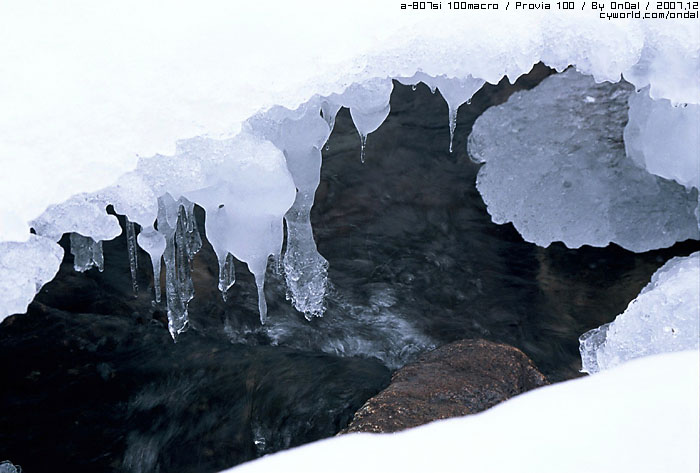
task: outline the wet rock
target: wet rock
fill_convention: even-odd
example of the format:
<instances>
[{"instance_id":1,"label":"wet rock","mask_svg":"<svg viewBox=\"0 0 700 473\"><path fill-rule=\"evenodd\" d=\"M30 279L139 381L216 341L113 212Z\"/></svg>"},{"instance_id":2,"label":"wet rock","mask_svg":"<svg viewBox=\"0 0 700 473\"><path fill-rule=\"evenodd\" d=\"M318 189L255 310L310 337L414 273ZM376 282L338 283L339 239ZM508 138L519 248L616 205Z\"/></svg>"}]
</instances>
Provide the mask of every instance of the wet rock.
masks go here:
<instances>
[{"instance_id":1,"label":"wet rock","mask_svg":"<svg viewBox=\"0 0 700 473\"><path fill-rule=\"evenodd\" d=\"M441 347L419 357L417 361L402 368L395 373L389 386L383 391L368 400L355 415L351 424L340 433L361 432L394 432L424 424L435 420L477 413L509 398L548 383L545 377L525 354L515 347L483 340L461 340Z\"/></svg>"}]
</instances>

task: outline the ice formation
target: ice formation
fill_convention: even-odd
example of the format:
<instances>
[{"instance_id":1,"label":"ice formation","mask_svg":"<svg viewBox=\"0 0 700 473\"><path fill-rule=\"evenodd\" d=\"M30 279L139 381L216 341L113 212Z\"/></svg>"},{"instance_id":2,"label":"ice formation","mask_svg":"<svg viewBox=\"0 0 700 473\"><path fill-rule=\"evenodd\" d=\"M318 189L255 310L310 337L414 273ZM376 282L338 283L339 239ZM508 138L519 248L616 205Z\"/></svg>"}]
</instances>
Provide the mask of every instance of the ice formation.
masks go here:
<instances>
[{"instance_id":1,"label":"ice formation","mask_svg":"<svg viewBox=\"0 0 700 473\"><path fill-rule=\"evenodd\" d=\"M611 368L635 358L661 353L698 349L700 332L700 251L687 257L677 257L672 259L655 272L650 282L619 316L612 322L587 332L580 337L580 349L582 361L582 371L591 374Z\"/></svg>"},{"instance_id":2,"label":"ice formation","mask_svg":"<svg viewBox=\"0 0 700 473\"><path fill-rule=\"evenodd\" d=\"M421 82L427 85L433 93L438 89L448 105L448 119L450 134L449 152L453 151L454 134L456 127L458 110L461 105L470 101L474 94L482 87L485 82L484 80L474 78L470 75L465 78L450 78L443 75L436 77L432 77L422 72L418 72L413 76L409 78L396 78L401 84L414 86Z\"/></svg>"},{"instance_id":3,"label":"ice formation","mask_svg":"<svg viewBox=\"0 0 700 473\"><path fill-rule=\"evenodd\" d=\"M57 273L64 254L63 249L51 239L33 235L25 242L0 242L0 291L3 295L2 308L0 315L0 322L8 315L24 312L34 296L46 282L50 281Z\"/></svg>"},{"instance_id":4,"label":"ice formation","mask_svg":"<svg viewBox=\"0 0 700 473\"><path fill-rule=\"evenodd\" d=\"M96 241L90 237L86 237L77 233L70 233L70 251L74 258L74 269L79 272L83 272L93 267L97 267L99 271L103 271L104 267L104 261L101 241Z\"/></svg>"},{"instance_id":5,"label":"ice formation","mask_svg":"<svg viewBox=\"0 0 700 473\"><path fill-rule=\"evenodd\" d=\"M490 109L478 118L469 137L468 149L472 159L484 163L477 176L477 186L495 223L512 222L525 239L542 246L558 240L573 248L584 245L605 246L612 242L636 252L670 246L675 242L698 237L698 222L694 212L698 204L697 190L689 190L676 183L651 174L626 157L622 136L628 112L627 101L634 89L626 82L597 84L592 78L570 69L560 74L549 77L532 90L515 93L505 104ZM696 161L699 148L692 149L693 143L683 142L675 147L688 146Z\"/></svg>"},{"instance_id":6,"label":"ice formation","mask_svg":"<svg viewBox=\"0 0 700 473\"><path fill-rule=\"evenodd\" d=\"M624 141L627 154L640 166L652 173L677 182L689 188L700 188L700 106L691 104L673 106L668 99L652 100L649 96L649 90L646 88L630 95L629 102L629 120L624 131Z\"/></svg>"},{"instance_id":7,"label":"ice formation","mask_svg":"<svg viewBox=\"0 0 700 473\"><path fill-rule=\"evenodd\" d=\"M174 4L168 10L127 0L111 10L78 1L67 8L48 3L31 6L18 2L0 6L0 62L7 73L0 74L0 161L3 165L0 186L0 242L18 252L16 241L36 246L28 228L53 241L70 232L77 269L100 266L100 243L121 233L115 217L104 212L108 205L125 217L130 266L136 270L135 242L151 256L156 301L160 299L161 257L165 266L165 288L172 333L185 329L192 284L186 281L192 258L198 247L194 203L205 209L207 237L215 249L220 267L219 287L223 296L235 281L233 257L247 264L258 284L260 317L265 320L264 278L269 256L281 261L292 304L309 318L323 314L328 262L317 252L309 217L319 176L321 151L341 106L348 107L360 137L357 150L364 160L366 139L387 117L393 77L414 84L420 81L440 90L448 105L451 139L454 133L457 109L484 83L497 83L505 74L512 82L540 60L562 72L569 64L600 81L620 81L621 74L639 89L648 87L653 100L667 99L674 105L700 103L697 75L700 34L691 22L603 22L598 18L501 14L496 22L485 12L456 15L446 9L428 14L397 14L396 4L369 2L323 5L329 21L319 21L319 10L311 4L283 3L271 9L262 4L208 4L192 8ZM653 197L674 194L665 182L649 188L648 220L630 248L668 245L688 232L680 211L661 215ZM18 274L49 274L53 259L29 258L22 270L0 274L1 285L25 287L20 300L29 301L40 285L21 284ZM636 160L655 173L668 177L679 156L658 163L648 155ZM666 237L649 242L648 228L668 224ZM19 304L1 303L2 316L26 310ZM342 36L330 16L344 19ZM571 184L595 187L593 178ZM614 176L625 183L626 167ZM688 203L678 196L672 209Z\"/></svg>"}]
</instances>

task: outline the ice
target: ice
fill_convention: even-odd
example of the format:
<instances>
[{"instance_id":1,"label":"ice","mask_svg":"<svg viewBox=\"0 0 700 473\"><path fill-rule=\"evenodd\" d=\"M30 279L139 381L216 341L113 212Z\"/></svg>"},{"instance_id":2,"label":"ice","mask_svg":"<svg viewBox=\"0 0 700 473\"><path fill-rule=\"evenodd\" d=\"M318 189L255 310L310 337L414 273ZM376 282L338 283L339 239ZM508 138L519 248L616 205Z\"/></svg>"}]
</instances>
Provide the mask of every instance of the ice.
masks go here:
<instances>
[{"instance_id":1,"label":"ice","mask_svg":"<svg viewBox=\"0 0 700 473\"><path fill-rule=\"evenodd\" d=\"M268 258L279 256L283 241L283 218L296 199L295 186L283 153L269 141L253 135L249 132L244 132L230 140L216 140L198 139L182 144L179 149L179 156L184 159L199 160L204 180L210 185L199 189L188 190L183 193L190 202L197 202L205 211L207 216L205 222L206 234L214 249L220 264L228 259L228 253L246 264L255 277L258 288L260 316L263 321L267 315L263 289ZM327 134L328 128L316 108L316 114Z\"/></svg>"},{"instance_id":2,"label":"ice","mask_svg":"<svg viewBox=\"0 0 700 473\"><path fill-rule=\"evenodd\" d=\"M30 302L43 285L52 279L57 273L64 254L63 249L51 239L32 234L27 242L0 242L0 292L4 295L0 301L0 321L9 315L25 312Z\"/></svg>"},{"instance_id":3,"label":"ice","mask_svg":"<svg viewBox=\"0 0 700 473\"><path fill-rule=\"evenodd\" d=\"M130 269L132 280L132 286L135 296L138 292L137 272L138 264L138 250L136 244L136 237L135 224L127 219L125 222L126 226L127 242L127 248L129 257Z\"/></svg>"},{"instance_id":4,"label":"ice","mask_svg":"<svg viewBox=\"0 0 700 473\"><path fill-rule=\"evenodd\" d=\"M222 299L227 300L227 291L232 287L235 282L235 275L234 256L227 252L225 259L223 261L219 260L219 282L218 287L222 294Z\"/></svg>"},{"instance_id":5,"label":"ice","mask_svg":"<svg viewBox=\"0 0 700 473\"><path fill-rule=\"evenodd\" d=\"M104 261L101 241L96 241L90 237L83 236L77 233L70 233L70 249L71 253L74 257L74 269L79 272L83 272L93 267L97 267L99 271L103 271L104 267Z\"/></svg>"},{"instance_id":6,"label":"ice","mask_svg":"<svg viewBox=\"0 0 700 473\"><path fill-rule=\"evenodd\" d=\"M165 250L166 242L164 235L151 226L141 230L137 238L137 241L140 247L149 254L152 263L154 283L154 297L156 302L160 302L161 298L161 285L160 281L161 267L161 259Z\"/></svg>"},{"instance_id":7,"label":"ice","mask_svg":"<svg viewBox=\"0 0 700 473\"><path fill-rule=\"evenodd\" d=\"M624 82L596 84L591 77L569 70L550 77L532 90L517 92L504 104L490 109L477 119L468 141L469 155L476 161L485 163L478 173L477 185L494 223L511 222L526 240L545 247L555 241L563 241L568 247L577 248L583 245L605 246L612 242L630 250L639 252L672 246L675 242L698 237L698 222L694 214L697 204L697 190L688 191L681 185L650 174L626 157L622 136L627 117L627 99L634 89Z\"/></svg>"},{"instance_id":8,"label":"ice","mask_svg":"<svg viewBox=\"0 0 700 473\"><path fill-rule=\"evenodd\" d=\"M181 197L177 202L168 193L159 199L158 232L163 235L166 244L163 256L165 267L166 298L169 330L174 340L188 328L188 303L194 296L194 288L191 276L191 264L195 254L201 247L201 242L194 217L194 204Z\"/></svg>"},{"instance_id":9,"label":"ice","mask_svg":"<svg viewBox=\"0 0 700 473\"><path fill-rule=\"evenodd\" d=\"M626 310L612 322L587 332L580 337L580 349L582 361L582 371L592 374L609 369L632 359L655 354L698 349L700 329L700 251L686 257L677 257L670 260L654 273L650 282L628 306Z\"/></svg>"},{"instance_id":10,"label":"ice","mask_svg":"<svg viewBox=\"0 0 700 473\"><path fill-rule=\"evenodd\" d=\"M361 149L360 158L363 163L365 159L365 151L367 136L374 131L384 122L390 111L390 98L393 87L392 78L374 78L374 79L350 85L342 94L335 94L327 99L333 103L349 108L351 116L361 140Z\"/></svg>"},{"instance_id":11,"label":"ice","mask_svg":"<svg viewBox=\"0 0 700 473\"><path fill-rule=\"evenodd\" d=\"M314 95L340 94L348 85L378 78L409 77L419 70L432 76L473 77L495 84L505 73L512 81L540 60L560 70L571 64L601 80L615 80L623 75L639 89L650 84L653 98L666 98L675 103L699 103L700 95L697 77L700 34L693 21L613 22L555 14L545 19L501 11L497 22L488 14L457 15L447 9L424 15L397 14L396 5L367 2L318 7L311 5L277 5L272 13L261 4L219 5L196 9L173 5L169 10L128 0L109 13L80 2L62 8L48 3L37 9L18 1L3 2L0 13L0 54L7 71L0 84L0 157L7 165L0 188L1 241L28 239L28 225L50 205L60 203L77 194L104 189L137 166L138 157L173 154L177 141L203 135L215 138L234 137L243 122L257 111L278 104L294 109ZM337 18L343 18L343 35L337 35ZM169 25L154 36L153 25Z\"/></svg>"},{"instance_id":12,"label":"ice","mask_svg":"<svg viewBox=\"0 0 700 473\"><path fill-rule=\"evenodd\" d=\"M18 465L14 465L9 461L1 461L0 464L0 473L22 473L22 468Z\"/></svg>"},{"instance_id":13,"label":"ice","mask_svg":"<svg viewBox=\"0 0 700 473\"><path fill-rule=\"evenodd\" d=\"M260 3L206 5L195 9L176 4L167 9L127 0L117 9L103 10L82 1L59 7L48 2L39 8L11 1L0 6L0 61L11 74L0 74L0 165L0 241L27 241L31 229L56 241L65 233L77 233L100 243L120 234L116 219L104 211L108 205L142 229L155 228L159 199L168 193L176 202L181 196L205 209L207 232L223 268L220 286L227 289L233 282L233 269L227 270L228 253L262 276L270 256L278 260L282 242L282 218L286 218L288 249L282 258L292 302L309 317L323 312L326 262L316 250L306 216L312 191L295 199L294 188L302 189L301 179L317 177L314 130L302 128L297 149L308 152L310 167L299 174L291 154L271 142L276 132L284 133L283 122L318 123L302 111L316 109L330 131L339 107L348 106L360 136L362 158L367 138L387 116L393 78L423 76L431 88L439 88L448 103L450 130L454 131L457 109L481 82L496 83L506 76L512 82L540 60L560 71L571 65L600 81L627 78L638 90L648 86L652 99L668 99L673 105L700 103L700 86L697 80L700 34L693 22L602 22L598 19L559 15L542 18L501 11L497 23L485 11L456 16L448 8L423 15L397 14L396 5L381 2L339 3L319 9L313 5L279 4L272 10ZM273 118L265 139L243 128L249 118L276 108L302 114ZM656 206L650 206L648 228L663 228L670 242L684 230L673 217L666 222ZM262 156L276 156L254 170L239 172ZM653 157L645 156L643 162L654 172ZM343 35L337 35L337 18L343 18Z\"/></svg>"},{"instance_id":14,"label":"ice","mask_svg":"<svg viewBox=\"0 0 700 473\"><path fill-rule=\"evenodd\" d=\"M322 116L327 123L331 132L332 132L335 124L335 120L338 112L342 106L339 103L331 102L327 100L323 100L321 104L321 112Z\"/></svg>"},{"instance_id":15,"label":"ice","mask_svg":"<svg viewBox=\"0 0 700 473\"><path fill-rule=\"evenodd\" d=\"M30 223L38 235L46 236L58 242L64 233L78 233L95 241L110 240L121 234L121 228L116 217L106 213L107 202L96 193L90 194L79 194L60 204L50 206L36 219Z\"/></svg>"},{"instance_id":16,"label":"ice","mask_svg":"<svg viewBox=\"0 0 700 473\"><path fill-rule=\"evenodd\" d=\"M409 78L398 78L397 80L403 84L415 86L418 82L423 82L430 88L433 94L437 88L448 105L448 117L450 134L449 153L453 151L452 147L457 120L457 115L458 109L461 105L470 101L475 92L479 90L486 81L477 79L469 75L465 78L451 78L444 75L433 77L421 72L419 72Z\"/></svg>"},{"instance_id":17,"label":"ice","mask_svg":"<svg viewBox=\"0 0 700 473\"><path fill-rule=\"evenodd\" d=\"M691 105L673 106L670 101L665 99L653 100L649 97L649 88L630 94L629 103L629 120L624 131L625 148L628 156L651 173L673 180L687 187L700 188L700 125L700 105Z\"/></svg>"},{"instance_id":18,"label":"ice","mask_svg":"<svg viewBox=\"0 0 700 473\"><path fill-rule=\"evenodd\" d=\"M286 225L286 247L283 259L283 265L287 287L287 296L292 302L295 308L309 318L322 315L325 309L324 301L327 285L327 274L328 262L319 254L314 240L310 217L316 190L320 181L320 173L322 156L321 150L328 138L334 117L339 105L329 105L328 100L322 99L320 107L315 100L295 111L277 108L252 118L248 123L251 132L269 140L283 151L287 165L297 191L294 203L284 217ZM325 107L327 120L319 116Z\"/></svg>"}]
</instances>

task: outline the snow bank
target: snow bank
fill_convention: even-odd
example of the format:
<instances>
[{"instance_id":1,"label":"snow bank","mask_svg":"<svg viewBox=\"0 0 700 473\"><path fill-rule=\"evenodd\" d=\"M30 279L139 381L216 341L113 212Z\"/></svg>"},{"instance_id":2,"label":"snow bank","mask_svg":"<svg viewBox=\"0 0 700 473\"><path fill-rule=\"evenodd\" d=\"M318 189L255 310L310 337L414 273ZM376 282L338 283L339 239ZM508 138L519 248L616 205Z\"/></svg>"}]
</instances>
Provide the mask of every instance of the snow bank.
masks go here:
<instances>
[{"instance_id":1,"label":"snow bank","mask_svg":"<svg viewBox=\"0 0 700 473\"><path fill-rule=\"evenodd\" d=\"M219 286L224 294L235 279L229 257L247 262L262 289L267 256L280 257L282 219L286 220L288 246L283 261L290 299L308 318L322 314L328 264L316 250L308 218L320 167L320 152L340 106L349 107L360 137L358 154L364 159L363 144L388 114L392 77L424 81L439 89L449 104L449 124L454 129L456 110L483 82L496 83L506 74L512 82L540 60L561 71L570 64L599 81L619 81L622 74L639 88L648 86L652 98L678 103L699 104L700 32L693 21L668 22L602 21L595 15L560 15L499 12L497 19L490 12L406 11L393 2L287 2L271 5L265 2L171 2L165 7L134 1L95 3L78 0L67 6L48 2L4 2L0 8L0 165L0 241L28 242L31 225L39 235L56 240L61 232L76 232L78 270L100 264L99 241L116 235L115 219L101 213L108 203L145 230L136 240L152 257L156 271L164 255L171 329L175 335L187 326L186 304L192 296L186 267L198 246L191 209L196 202L208 211L207 235L215 244L221 267ZM237 190L236 183L246 179L245 160L230 157L247 153L270 160L257 168L249 185ZM0 274L3 286L19 285L12 271ZM1 303L0 319L24 308ZM261 319L265 319L265 300L259 299Z\"/></svg>"},{"instance_id":2,"label":"snow bank","mask_svg":"<svg viewBox=\"0 0 700 473\"><path fill-rule=\"evenodd\" d=\"M382 471L423 472L427 471L456 472L586 472L696 472L700 452L699 351L688 351L643 358L599 374L537 389L518 396L480 414L435 422L424 426L393 434L350 434L325 440L265 457L229 470L238 473L281 471L306 473L333 471L341 472Z\"/></svg>"},{"instance_id":3,"label":"snow bank","mask_svg":"<svg viewBox=\"0 0 700 473\"><path fill-rule=\"evenodd\" d=\"M661 353L698 349L700 334L700 251L686 257L677 257L670 260L654 273L650 282L619 316L612 322L585 333L580 338L580 348L582 360L582 371L592 373L609 369L635 358Z\"/></svg>"}]
</instances>

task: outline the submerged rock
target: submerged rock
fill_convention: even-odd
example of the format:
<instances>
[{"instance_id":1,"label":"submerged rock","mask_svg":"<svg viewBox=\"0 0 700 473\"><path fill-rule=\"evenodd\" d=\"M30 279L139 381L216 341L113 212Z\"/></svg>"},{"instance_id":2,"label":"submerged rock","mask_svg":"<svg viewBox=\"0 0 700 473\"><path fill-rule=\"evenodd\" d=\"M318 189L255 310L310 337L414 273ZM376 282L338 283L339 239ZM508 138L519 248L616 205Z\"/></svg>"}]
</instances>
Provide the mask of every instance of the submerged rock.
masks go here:
<instances>
[{"instance_id":1,"label":"submerged rock","mask_svg":"<svg viewBox=\"0 0 700 473\"><path fill-rule=\"evenodd\" d=\"M404 367L395 373L390 384L386 389L370 399L358 410L349 426L340 433L361 432L394 432L424 424L435 420L472 414L485 410L509 398L534 388L548 384L545 377L525 354L515 347L483 340L462 340L441 347L423 355L415 362Z\"/></svg>"}]
</instances>

